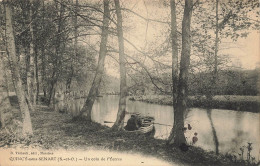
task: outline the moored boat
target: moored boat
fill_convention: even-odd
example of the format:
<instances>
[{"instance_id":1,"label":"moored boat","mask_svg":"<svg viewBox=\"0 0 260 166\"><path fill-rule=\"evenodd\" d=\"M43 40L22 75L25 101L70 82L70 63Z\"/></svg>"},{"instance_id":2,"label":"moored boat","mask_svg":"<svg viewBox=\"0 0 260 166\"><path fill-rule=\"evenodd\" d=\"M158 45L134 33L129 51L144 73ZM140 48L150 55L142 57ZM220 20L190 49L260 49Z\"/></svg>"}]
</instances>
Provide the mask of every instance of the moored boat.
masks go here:
<instances>
[{"instance_id":1,"label":"moored boat","mask_svg":"<svg viewBox=\"0 0 260 166\"><path fill-rule=\"evenodd\" d=\"M130 132L134 132L142 134L152 133L155 129L154 128L154 117L148 116L143 116L139 114L133 114L141 121L141 125L137 130L131 131L129 131L125 129L125 131Z\"/></svg>"}]
</instances>

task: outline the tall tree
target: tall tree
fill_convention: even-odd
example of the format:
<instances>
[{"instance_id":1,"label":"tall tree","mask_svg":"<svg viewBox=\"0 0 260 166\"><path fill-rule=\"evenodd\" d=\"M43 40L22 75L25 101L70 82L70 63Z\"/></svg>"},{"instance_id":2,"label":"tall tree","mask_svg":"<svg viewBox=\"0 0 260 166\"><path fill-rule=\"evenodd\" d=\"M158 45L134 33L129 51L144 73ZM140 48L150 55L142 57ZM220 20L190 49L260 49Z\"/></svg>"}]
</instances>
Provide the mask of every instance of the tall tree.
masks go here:
<instances>
[{"instance_id":1,"label":"tall tree","mask_svg":"<svg viewBox=\"0 0 260 166\"><path fill-rule=\"evenodd\" d=\"M49 106L53 102L55 94L55 87L58 81L58 80L60 73L59 66L61 63L61 57L64 50L64 42L62 42L64 38L63 33L63 28L65 28L65 17L64 19L65 11L65 6L61 3L57 1L55 1L58 12L57 11L58 16L57 35L54 44L55 44L53 66L51 78L49 92L49 97L48 101Z\"/></svg>"},{"instance_id":2,"label":"tall tree","mask_svg":"<svg viewBox=\"0 0 260 166\"><path fill-rule=\"evenodd\" d=\"M30 22L29 26L31 39L30 44L30 49L29 54L30 59L29 62L30 70L28 72L30 82L29 83L27 89L28 87L28 92L29 98L32 103L33 107L33 111L36 104L36 81L37 83L36 76L36 60L34 48L35 47L34 44L35 42L33 28L33 0L30 0L29 18Z\"/></svg>"},{"instance_id":3,"label":"tall tree","mask_svg":"<svg viewBox=\"0 0 260 166\"><path fill-rule=\"evenodd\" d=\"M113 128L114 129L120 130L121 129L124 127L124 119L126 111L126 100L127 94L126 75L126 58L124 52L124 40L123 35L122 20L122 16L121 11L120 4L119 0L114 0L115 4L117 19L117 31L119 47L119 56L120 74L120 91L119 108L118 110L116 122L114 123Z\"/></svg>"},{"instance_id":4,"label":"tall tree","mask_svg":"<svg viewBox=\"0 0 260 166\"><path fill-rule=\"evenodd\" d=\"M31 58L30 51L32 52L33 51L29 48L31 47L33 49L31 41L31 27L32 25L30 24L31 20L30 15L31 15L30 11L31 11L30 1L21 1L21 3L15 3L20 5L18 6L21 7L20 20L21 18L21 24L17 24L20 25L22 29L26 29L22 32L22 35L17 35L15 39L16 39L16 48L20 48L19 49L17 49L21 51L17 52L18 60L22 65L22 61L19 60L20 58L19 52L23 51L21 50L23 49L26 56L25 61L26 69L24 73L26 78L24 81L26 93L26 99L30 110L34 111L33 100L32 101L33 91L32 85L33 83L33 74L31 70L33 70L33 63ZM22 71L21 74L23 73ZM23 79L23 74L22 77Z\"/></svg>"},{"instance_id":5,"label":"tall tree","mask_svg":"<svg viewBox=\"0 0 260 166\"><path fill-rule=\"evenodd\" d=\"M216 87L218 76L218 53L219 47L218 49L219 35L219 19L218 12L219 0L216 0L216 11L215 34L215 50L214 57L214 68L212 84L211 88L210 95L207 96L209 100L211 100L213 99L213 95L217 95L216 94L217 87ZM213 135L213 140L215 144L215 150L216 154L219 154L219 144L216 130L215 129L212 119L211 111L213 110L209 109L208 108L207 113L208 117L210 121L211 126Z\"/></svg>"},{"instance_id":6,"label":"tall tree","mask_svg":"<svg viewBox=\"0 0 260 166\"><path fill-rule=\"evenodd\" d=\"M41 23L41 29L42 27L41 34L41 38L43 41L43 43L41 45L41 71L42 87L44 95L45 99L46 98L47 88L46 69L46 61L45 50L46 40L45 40L46 38L44 33L45 29L45 12L46 14L45 8L45 4L44 0L42 2L42 6Z\"/></svg>"},{"instance_id":7,"label":"tall tree","mask_svg":"<svg viewBox=\"0 0 260 166\"><path fill-rule=\"evenodd\" d=\"M174 132L172 133L173 137L170 137L169 144L171 145L178 146L182 144L182 143L186 143L186 141L183 128L184 128L184 111L186 110L187 106L187 101L188 81L189 67L190 63L191 43L191 33L190 29L192 12L193 5L193 1L191 0L185 0L185 4L184 13L182 24L182 48L180 66L180 71L178 85L177 101L176 106L174 112L174 125L172 131Z\"/></svg>"},{"instance_id":8,"label":"tall tree","mask_svg":"<svg viewBox=\"0 0 260 166\"><path fill-rule=\"evenodd\" d=\"M213 82L213 86L214 90L216 87L215 87L217 79L218 65L218 45L219 39L218 34L219 32L218 23L219 25L218 21L219 23L218 10L219 0L216 0L216 22L215 37L215 47L214 62L214 67Z\"/></svg>"},{"instance_id":9,"label":"tall tree","mask_svg":"<svg viewBox=\"0 0 260 166\"><path fill-rule=\"evenodd\" d=\"M7 50L10 60L10 61L12 64L12 68L15 81L16 89L16 94L18 98L18 101L20 109L22 114L23 124L23 128L22 132L23 136L33 135L31 120L30 115L29 108L26 101L24 89L22 85L22 80L21 80L19 63L17 59L15 45L14 35L12 23L12 14L11 16L12 11L10 3L9 2L11 1L7 1L6 3L5 1L5 7L6 13L5 11L6 21L6 44Z\"/></svg>"},{"instance_id":10,"label":"tall tree","mask_svg":"<svg viewBox=\"0 0 260 166\"><path fill-rule=\"evenodd\" d=\"M178 80L178 45L177 40L178 42L177 29L176 12L176 7L175 0L170 0L171 14L171 37L172 55L172 87L173 105L173 111L175 111L176 105ZM168 144L170 139L171 141L175 134L174 129L173 127L172 130L168 140L167 142ZM175 126L175 124L177 121L174 115L174 122L173 126ZM177 116L176 117L177 119Z\"/></svg>"},{"instance_id":11,"label":"tall tree","mask_svg":"<svg viewBox=\"0 0 260 166\"><path fill-rule=\"evenodd\" d=\"M78 19L77 15L79 11L78 8L79 3L78 0L76 0L75 6L75 10L74 12L70 12L72 13L71 22L73 24L74 28L73 35L74 33L73 49L74 52L70 59L71 61L70 70L71 70L68 78L66 84L66 91L69 92L70 90L71 85L74 73L74 59L76 59L78 52L78 48L77 50L78 44ZM73 0L71 2L73 5Z\"/></svg>"},{"instance_id":12,"label":"tall tree","mask_svg":"<svg viewBox=\"0 0 260 166\"><path fill-rule=\"evenodd\" d=\"M86 119L90 121L91 121L91 114L93 105L96 98L98 94L98 91L102 77L104 70L104 63L107 52L107 42L108 36L109 30L108 32L109 24L110 13L109 8L109 0L103 0L104 6L103 24L102 29L101 39L99 55L98 64L95 75L90 91L89 91L87 99L80 113L81 116L85 114L86 112L87 116Z\"/></svg>"},{"instance_id":13,"label":"tall tree","mask_svg":"<svg viewBox=\"0 0 260 166\"><path fill-rule=\"evenodd\" d=\"M6 79L5 72L4 58L4 54L5 52L0 50L0 71L1 69L0 78L0 128L5 126L5 123L4 114L9 111L11 107L10 102L8 96L8 92Z\"/></svg>"}]
</instances>

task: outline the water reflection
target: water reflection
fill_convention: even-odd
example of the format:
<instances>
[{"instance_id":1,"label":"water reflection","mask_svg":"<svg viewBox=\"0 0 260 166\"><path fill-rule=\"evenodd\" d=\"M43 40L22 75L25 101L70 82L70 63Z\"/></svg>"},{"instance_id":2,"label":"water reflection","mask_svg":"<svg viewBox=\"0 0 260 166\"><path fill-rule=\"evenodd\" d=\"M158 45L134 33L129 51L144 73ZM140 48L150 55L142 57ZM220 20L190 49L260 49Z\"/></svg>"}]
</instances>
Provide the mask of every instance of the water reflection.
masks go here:
<instances>
[{"instance_id":1,"label":"water reflection","mask_svg":"<svg viewBox=\"0 0 260 166\"><path fill-rule=\"evenodd\" d=\"M212 131L214 144L215 144L215 150L216 154L219 154L219 143L216 131L214 124L212 120L212 110L211 109L207 109L207 113L210 123Z\"/></svg>"},{"instance_id":2,"label":"water reflection","mask_svg":"<svg viewBox=\"0 0 260 166\"><path fill-rule=\"evenodd\" d=\"M198 132L198 141L195 145L203 148L206 150L211 150L216 151L217 147L220 153L234 152L238 153L240 147L247 145L247 142L253 142L253 149L252 154L258 158L259 154L259 145L258 141L259 137L259 114L257 113L243 112L227 110L213 109L209 111L203 109L193 108L185 112L185 127L189 124L192 126L192 130L187 130L185 135L189 144L195 132ZM173 125L173 111L171 106L167 106L134 101L127 101L127 111L131 113L135 112L139 112L146 115L155 116L155 123L170 125ZM105 96L101 98L97 98L93 106L92 119L97 122L111 127L114 123L104 123L104 121L108 121L115 122L118 109L118 104L119 100L118 96ZM78 99L66 101L66 105L68 112L75 117L83 106L85 99ZM156 130L155 137L159 139L167 139L170 133L172 127L170 126L160 125L156 124L155 127ZM64 105L60 101L56 106L57 110ZM130 118L130 114L126 114L125 123Z\"/></svg>"}]
</instances>

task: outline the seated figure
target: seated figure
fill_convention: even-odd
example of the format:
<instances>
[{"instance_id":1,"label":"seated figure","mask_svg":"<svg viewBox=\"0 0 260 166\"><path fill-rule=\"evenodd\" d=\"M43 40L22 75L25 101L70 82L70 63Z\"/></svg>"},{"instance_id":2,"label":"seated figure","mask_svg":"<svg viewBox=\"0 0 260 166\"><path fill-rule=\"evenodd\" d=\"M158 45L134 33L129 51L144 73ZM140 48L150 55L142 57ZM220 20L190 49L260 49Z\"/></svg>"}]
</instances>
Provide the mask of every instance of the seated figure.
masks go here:
<instances>
[{"instance_id":1,"label":"seated figure","mask_svg":"<svg viewBox=\"0 0 260 166\"><path fill-rule=\"evenodd\" d=\"M140 119L136 116L135 115L131 115L131 118L127 121L127 125L125 127L126 130L131 131L138 130L139 128L140 126L141 128L142 123Z\"/></svg>"}]
</instances>

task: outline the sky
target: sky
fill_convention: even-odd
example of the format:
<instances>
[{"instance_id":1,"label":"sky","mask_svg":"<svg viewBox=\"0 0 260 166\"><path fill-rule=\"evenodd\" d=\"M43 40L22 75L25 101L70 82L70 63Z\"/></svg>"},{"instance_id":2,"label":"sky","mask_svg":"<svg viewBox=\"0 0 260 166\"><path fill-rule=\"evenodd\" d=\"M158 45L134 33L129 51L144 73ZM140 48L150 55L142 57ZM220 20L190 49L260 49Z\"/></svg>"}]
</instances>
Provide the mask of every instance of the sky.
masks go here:
<instances>
[{"instance_id":1,"label":"sky","mask_svg":"<svg viewBox=\"0 0 260 166\"><path fill-rule=\"evenodd\" d=\"M260 67L260 37L259 32L255 31L252 31L248 36L247 38L239 38L237 42L233 42L232 46L236 48L231 48L226 50L221 51L221 53L225 54L229 54L234 66L239 65L236 67L241 67L244 69L255 69L257 66Z\"/></svg>"},{"instance_id":2,"label":"sky","mask_svg":"<svg viewBox=\"0 0 260 166\"><path fill-rule=\"evenodd\" d=\"M259 34L256 30L250 32L246 38L240 38L235 42L229 39L222 39L222 43L220 43L220 48L219 55L228 55L229 59L232 62L228 65L245 70L249 69L251 70L256 68L257 66L260 67L260 38ZM143 19L128 12L123 11L123 17L125 13L129 14L127 18L123 20L123 25L130 28L124 31L124 37L133 43L134 43L137 48L143 51L149 50L149 47L157 47L165 40L165 36L162 36L161 31L169 29L169 25L160 23L153 22L149 22L149 24ZM165 17L167 20L166 21L170 21L170 7L161 6L157 4L156 0L149 1L145 0L134 0L132 1L126 0L121 3L122 6L130 9L144 17L162 21L165 21ZM115 67L111 68L110 66L112 60L108 58L109 64L106 64L107 72L115 76L119 76L119 71L117 66L116 70ZM134 48L125 42L126 52L132 51L133 52L138 53ZM179 31L181 31L181 19L178 20ZM228 49L221 50L226 47L228 47ZM169 59L169 64L172 59ZM164 20L160 20L162 17ZM118 38L113 38L116 40ZM146 40L148 43L147 45Z\"/></svg>"}]
</instances>

